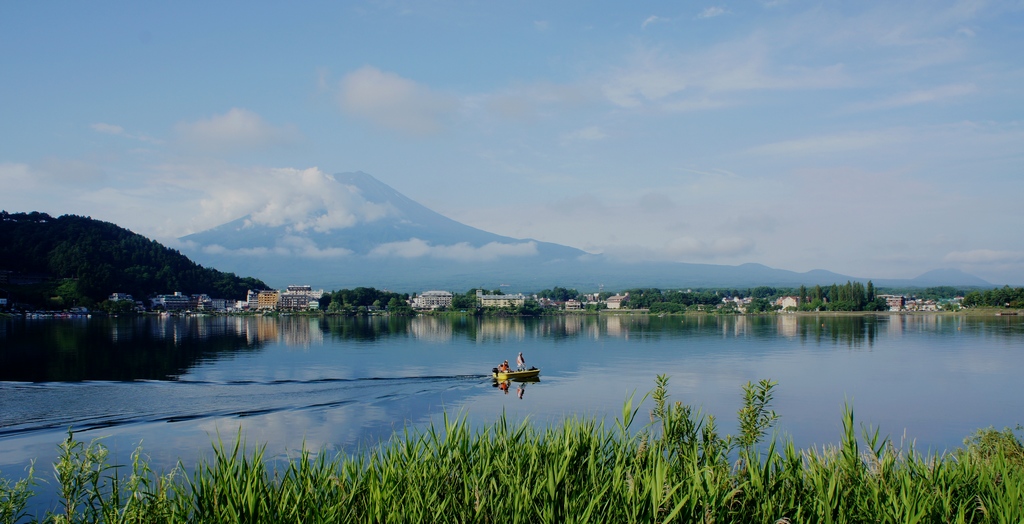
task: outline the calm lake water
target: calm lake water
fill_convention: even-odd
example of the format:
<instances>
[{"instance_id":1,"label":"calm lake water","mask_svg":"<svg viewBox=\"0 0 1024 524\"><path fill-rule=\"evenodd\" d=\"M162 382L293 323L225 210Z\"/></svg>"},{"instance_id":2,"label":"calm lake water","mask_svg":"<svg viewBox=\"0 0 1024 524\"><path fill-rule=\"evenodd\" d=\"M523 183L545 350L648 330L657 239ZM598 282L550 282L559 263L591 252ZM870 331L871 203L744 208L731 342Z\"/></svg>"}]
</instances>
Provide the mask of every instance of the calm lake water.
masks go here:
<instances>
[{"instance_id":1,"label":"calm lake water","mask_svg":"<svg viewBox=\"0 0 1024 524\"><path fill-rule=\"evenodd\" d=\"M631 393L638 399L653 387L656 374L670 374L670 398L698 406L717 416L723 433L733 431L743 383L768 377L778 382L774 406L781 417L777 429L803 447L838 442L843 404L849 401L859 422L876 426L897 442L914 440L921 451L953 448L978 427L1024 424L1024 317L904 316L663 317L602 315L534 319L413 317L409 318L202 317L69 320L8 320L0 322L0 473L19 478L31 459L38 459L38 470L48 476L57 445L71 426L82 440L101 438L122 463L140 442L156 469L169 470L179 458L187 467L209 452L218 436L229 442L241 432L247 443L265 444L268 457L293 457L301 447L355 453L403 428L424 428L444 412L464 413L476 427L492 423L503 411L510 419L552 424L571 416L617 417ZM514 363L518 352L542 371L539 383L513 384L507 393L493 386L489 371L505 358ZM637 421L647 423L647 404Z\"/></svg>"}]
</instances>

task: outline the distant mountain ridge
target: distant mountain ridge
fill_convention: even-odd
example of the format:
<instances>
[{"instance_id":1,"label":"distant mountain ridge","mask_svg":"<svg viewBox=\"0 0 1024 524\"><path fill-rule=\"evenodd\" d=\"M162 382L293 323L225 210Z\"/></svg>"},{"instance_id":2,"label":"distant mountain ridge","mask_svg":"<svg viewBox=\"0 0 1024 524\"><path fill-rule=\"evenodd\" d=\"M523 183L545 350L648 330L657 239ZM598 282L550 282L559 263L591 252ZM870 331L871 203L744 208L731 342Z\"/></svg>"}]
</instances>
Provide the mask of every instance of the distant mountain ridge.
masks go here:
<instances>
[{"instance_id":1,"label":"distant mountain ridge","mask_svg":"<svg viewBox=\"0 0 1024 524\"><path fill-rule=\"evenodd\" d=\"M840 283L867 280L818 269L803 273L771 268L760 264L726 265L650 262L621 263L571 247L532 239L517 239L473 228L432 211L364 172L331 174L332 180L360 199L355 204L371 206L382 214L346 226L320 230L297 224L260 225L249 215L202 232L182 237L182 251L203 264L245 274L255 274L277 287L302 283L336 289L366 285L411 292L432 288L461 290L476 286L492 288L502 284L521 290L538 290L558 285L582 289L644 287L678 288L691 287L728 287L743 288L761 285L791 286ZM914 279L873 279L876 286L903 287L924 287L942 285L983 287L992 285L977 277L955 270L934 270ZM314 224L329 212L322 209L308 218Z\"/></svg>"},{"instance_id":2,"label":"distant mountain ridge","mask_svg":"<svg viewBox=\"0 0 1024 524\"><path fill-rule=\"evenodd\" d=\"M495 234L466 225L439 214L412 200L368 174L362 172L333 174L336 182L356 189L366 202L395 210L389 216L359 224L358 226L332 230L328 232L314 231L295 232L288 224L271 227L253 227L251 214L214 228L180 238L186 243L204 246L220 246L229 250L236 249L252 250L261 248L272 250L280 245L281 238L291 234L312 240L320 250L343 249L357 255L369 255L382 245L390 245L416 239L429 242L431 246L451 246L465 243L477 249L490 244L513 245L535 243L538 254L545 258L575 258L588 254L580 249L529 239L517 239Z\"/></svg>"}]
</instances>

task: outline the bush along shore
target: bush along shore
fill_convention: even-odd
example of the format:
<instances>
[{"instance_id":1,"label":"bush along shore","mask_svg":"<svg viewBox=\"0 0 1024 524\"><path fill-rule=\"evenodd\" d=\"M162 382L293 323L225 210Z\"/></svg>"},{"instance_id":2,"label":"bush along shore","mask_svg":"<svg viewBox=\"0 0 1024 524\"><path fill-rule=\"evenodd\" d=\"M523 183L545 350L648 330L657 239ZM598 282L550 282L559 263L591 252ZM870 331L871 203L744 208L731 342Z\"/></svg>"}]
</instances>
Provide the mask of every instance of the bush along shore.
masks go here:
<instances>
[{"instance_id":1,"label":"bush along shore","mask_svg":"<svg viewBox=\"0 0 1024 524\"><path fill-rule=\"evenodd\" d=\"M841 442L829 448L798 451L790 439L766 438L778 416L771 409L773 382L746 384L737 435L719 436L714 417L681 403L668 402L668 377L658 376L650 424L638 432L630 429L638 412L630 398L611 427L590 419L568 419L557 427L537 428L527 422L512 425L503 417L487 429L472 431L464 417L444 418L444 427L399 434L369 453L331 458L306 451L282 468L268 466L261 447L248 452L243 445L214 444L214 456L186 475L180 468L162 475L150 470L138 449L130 466L111 466L100 442L81 443L69 432L52 471L61 505L40 516L25 514L35 480L0 481L0 522L221 522L505 522L756 522L779 523L814 522L1023 522L1024 514L1024 446L1013 430L980 429L953 452L925 455L895 445L876 431L856 431L852 409L844 409Z\"/></svg>"}]
</instances>

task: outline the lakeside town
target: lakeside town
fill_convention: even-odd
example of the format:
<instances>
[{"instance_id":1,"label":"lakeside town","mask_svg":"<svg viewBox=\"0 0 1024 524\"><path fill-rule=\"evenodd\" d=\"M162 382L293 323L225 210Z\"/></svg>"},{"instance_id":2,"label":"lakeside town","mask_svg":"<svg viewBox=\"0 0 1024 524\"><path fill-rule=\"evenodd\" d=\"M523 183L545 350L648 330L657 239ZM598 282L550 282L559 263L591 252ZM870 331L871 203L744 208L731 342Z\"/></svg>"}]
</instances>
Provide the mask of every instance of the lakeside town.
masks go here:
<instances>
[{"instance_id":1,"label":"lakeside town","mask_svg":"<svg viewBox=\"0 0 1024 524\"><path fill-rule=\"evenodd\" d=\"M479 289L463 294L442 290L428 290L408 296L367 288L371 294L382 293L392 298L385 303L378 299L366 304L349 304L348 308L322 289L314 289L309 285L289 285L285 289L249 290L244 301L212 297L207 294L187 294L180 292L158 295L147 300L138 300L128 293L112 292L102 310L126 313L160 312L169 314L214 313L347 312L368 314L461 311L474 310L520 313L526 308L532 312L595 312L605 310L642 313L676 313L685 311L666 311L642 297L639 301L630 291L583 293L557 288L561 293L544 292L529 294L519 293L507 294ZM670 293L703 295L704 301L697 299L686 311L730 313L739 314L830 310L828 297L815 298L817 305L812 309L809 294L804 296L787 294L770 298L728 294L721 292L709 293L716 301L708 300L709 291L699 292L688 289ZM899 294L879 294L872 297L872 302L885 307L876 307L870 311L907 312L959 311L964 306L964 295L945 299L920 298ZM52 315L74 316L92 313L88 308L76 307ZM0 309L7 309L7 299L0 299ZM25 312L38 316L41 312Z\"/></svg>"}]
</instances>

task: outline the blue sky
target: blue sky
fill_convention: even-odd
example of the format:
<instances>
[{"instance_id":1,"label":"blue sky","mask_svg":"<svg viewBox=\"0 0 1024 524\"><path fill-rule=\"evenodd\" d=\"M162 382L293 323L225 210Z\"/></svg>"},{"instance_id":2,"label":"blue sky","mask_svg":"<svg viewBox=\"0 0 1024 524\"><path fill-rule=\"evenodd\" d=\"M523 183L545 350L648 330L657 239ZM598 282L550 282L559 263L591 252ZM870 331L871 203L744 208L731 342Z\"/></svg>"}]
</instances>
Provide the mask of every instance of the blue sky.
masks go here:
<instances>
[{"instance_id":1,"label":"blue sky","mask_svg":"<svg viewBox=\"0 0 1024 524\"><path fill-rule=\"evenodd\" d=\"M870 279L911 277L935 268L959 268L998 284L1024 284L1024 120L1024 1L814 2L776 0L759 2L308 2L299 7L257 2L5 2L0 9L0 209L86 215L110 221L172 245L175 238L254 213L284 216L323 198L326 174L362 170L452 219L501 234L561 243L625 260L663 260L723 264L757 263L799 271L821 268ZM354 209L337 227L374 218ZM342 198L334 206L358 206L358 199Z\"/></svg>"}]
</instances>

